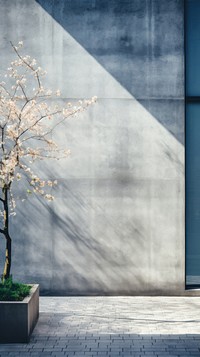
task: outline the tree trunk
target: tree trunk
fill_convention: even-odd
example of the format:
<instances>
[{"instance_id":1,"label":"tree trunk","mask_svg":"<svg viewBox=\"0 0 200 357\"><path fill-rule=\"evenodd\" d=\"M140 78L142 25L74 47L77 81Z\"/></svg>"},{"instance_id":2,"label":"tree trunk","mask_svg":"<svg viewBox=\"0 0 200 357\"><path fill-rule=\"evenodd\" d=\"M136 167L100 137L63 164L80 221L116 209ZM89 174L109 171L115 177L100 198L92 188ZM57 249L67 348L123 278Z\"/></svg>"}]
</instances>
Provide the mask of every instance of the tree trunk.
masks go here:
<instances>
[{"instance_id":1,"label":"tree trunk","mask_svg":"<svg viewBox=\"0 0 200 357\"><path fill-rule=\"evenodd\" d=\"M8 194L9 186L7 186L5 185L2 190L3 196L2 203L3 201L4 211L4 226L2 232L3 233L6 240L6 244L5 261L4 270L2 276L2 280L7 279L10 277L11 263L11 241L12 243L9 233L9 217L8 198Z\"/></svg>"},{"instance_id":2,"label":"tree trunk","mask_svg":"<svg viewBox=\"0 0 200 357\"><path fill-rule=\"evenodd\" d=\"M10 277L11 261L11 239L8 235L8 237L6 237L6 248L5 261L3 274L2 279L5 280L3 279L8 279Z\"/></svg>"}]
</instances>

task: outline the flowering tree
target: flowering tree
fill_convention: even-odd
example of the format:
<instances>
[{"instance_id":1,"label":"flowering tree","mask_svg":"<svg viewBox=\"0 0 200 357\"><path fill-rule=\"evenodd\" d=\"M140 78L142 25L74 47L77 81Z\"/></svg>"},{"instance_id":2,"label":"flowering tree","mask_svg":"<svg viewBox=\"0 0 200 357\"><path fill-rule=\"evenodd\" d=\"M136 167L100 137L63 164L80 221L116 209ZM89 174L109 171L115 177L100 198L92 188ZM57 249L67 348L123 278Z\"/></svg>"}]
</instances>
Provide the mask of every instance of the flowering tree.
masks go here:
<instances>
[{"instance_id":1,"label":"flowering tree","mask_svg":"<svg viewBox=\"0 0 200 357\"><path fill-rule=\"evenodd\" d=\"M71 103L67 103L65 107L61 107L57 104L49 104L49 99L55 103L55 97L60 96L60 91L53 92L45 88L42 83L42 78L47 74L41 68L37 66L36 60L28 56L22 55L22 49L23 43L19 42L18 46L11 45L17 58L10 65L5 76L5 80L0 83L0 187L1 193L0 200L2 208L0 212L2 225L0 229L0 233L5 237L6 246L5 263L2 278L4 280L10 277L11 261L11 239L9 231L9 216L15 213L16 202L12 192L13 183L20 181L23 177L28 184L27 194L34 193L41 195L44 199L53 200L53 196L47 190L56 184L58 181L44 180L29 167L32 163L38 160L49 159L57 159L65 157L69 154L69 150L62 150L52 138L55 128L66 119L83 111L90 105L96 101L96 96L89 100L79 101L74 107Z\"/></svg>"}]
</instances>

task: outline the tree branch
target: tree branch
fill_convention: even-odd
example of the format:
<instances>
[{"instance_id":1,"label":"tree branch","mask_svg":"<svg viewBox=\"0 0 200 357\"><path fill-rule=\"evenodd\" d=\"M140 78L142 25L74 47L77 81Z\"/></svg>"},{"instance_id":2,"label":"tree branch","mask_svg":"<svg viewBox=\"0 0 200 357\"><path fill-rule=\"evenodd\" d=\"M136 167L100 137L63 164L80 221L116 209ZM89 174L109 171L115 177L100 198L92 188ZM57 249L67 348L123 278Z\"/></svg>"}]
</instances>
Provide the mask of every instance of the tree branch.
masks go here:
<instances>
[{"instance_id":1,"label":"tree branch","mask_svg":"<svg viewBox=\"0 0 200 357\"><path fill-rule=\"evenodd\" d=\"M33 69L35 68L31 66L28 62L24 60L22 56L21 56L17 50L17 49L10 40L11 45L16 53L17 55L26 66L31 69L31 71L35 73L36 75L36 76L38 83L39 88L41 88L41 85L39 76L37 72L37 70Z\"/></svg>"},{"instance_id":2,"label":"tree branch","mask_svg":"<svg viewBox=\"0 0 200 357\"><path fill-rule=\"evenodd\" d=\"M55 116L53 115L60 114L61 112L61 110L58 110L58 111L50 113L48 113L45 115L43 115L39 118L30 126L24 130L20 134L17 138L17 140L28 131L35 127L39 122L45 118L47 118L49 116Z\"/></svg>"}]
</instances>

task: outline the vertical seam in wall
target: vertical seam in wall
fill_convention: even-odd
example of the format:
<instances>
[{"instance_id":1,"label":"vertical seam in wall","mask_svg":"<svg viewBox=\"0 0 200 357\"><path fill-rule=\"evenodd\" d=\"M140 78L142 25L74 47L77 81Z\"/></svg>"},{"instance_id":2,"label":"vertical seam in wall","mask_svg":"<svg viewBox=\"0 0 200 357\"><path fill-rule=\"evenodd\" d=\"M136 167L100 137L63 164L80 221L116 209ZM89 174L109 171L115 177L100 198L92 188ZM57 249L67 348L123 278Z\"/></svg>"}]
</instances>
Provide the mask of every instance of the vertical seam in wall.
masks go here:
<instances>
[{"instance_id":1,"label":"vertical seam in wall","mask_svg":"<svg viewBox=\"0 0 200 357\"><path fill-rule=\"evenodd\" d=\"M149 97L149 78L150 70L149 65L150 49L150 35L149 37L150 29L150 22L149 18L150 14L150 8L149 4L151 0L146 0L146 18L147 34L147 39L146 37L147 43L147 54L146 58L147 64L147 76L146 80L147 92L147 97Z\"/></svg>"},{"instance_id":2,"label":"vertical seam in wall","mask_svg":"<svg viewBox=\"0 0 200 357\"><path fill-rule=\"evenodd\" d=\"M185 145L184 158L184 164L185 162L184 169L185 187L184 192L185 196L184 215L184 226L185 230L184 243L184 248L185 252L184 257L185 258L184 265L185 286L185 291L187 287L186 284L186 226L187 222L186 213L186 100L185 102L186 94L186 0L183 0L183 30L184 50L184 60L183 58L184 74L184 141Z\"/></svg>"}]
</instances>

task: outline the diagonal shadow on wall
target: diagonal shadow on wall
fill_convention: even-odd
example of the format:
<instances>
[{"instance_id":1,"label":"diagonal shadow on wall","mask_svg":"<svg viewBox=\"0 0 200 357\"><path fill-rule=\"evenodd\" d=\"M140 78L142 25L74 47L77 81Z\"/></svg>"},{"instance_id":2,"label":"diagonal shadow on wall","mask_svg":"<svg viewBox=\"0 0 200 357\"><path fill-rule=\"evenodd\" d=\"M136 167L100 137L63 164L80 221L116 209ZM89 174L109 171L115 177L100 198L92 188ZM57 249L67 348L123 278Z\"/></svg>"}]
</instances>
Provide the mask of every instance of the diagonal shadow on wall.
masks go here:
<instances>
[{"instance_id":1,"label":"diagonal shadow on wall","mask_svg":"<svg viewBox=\"0 0 200 357\"><path fill-rule=\"evenodd\" d=\"M146 1L136 0L109 0L89 0L85 1L75 0L35 0L78 42L132 95L169 131L183 144L184 94L183 61L183 1L150 0Z\"/></svg>"}]
</instances>

